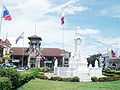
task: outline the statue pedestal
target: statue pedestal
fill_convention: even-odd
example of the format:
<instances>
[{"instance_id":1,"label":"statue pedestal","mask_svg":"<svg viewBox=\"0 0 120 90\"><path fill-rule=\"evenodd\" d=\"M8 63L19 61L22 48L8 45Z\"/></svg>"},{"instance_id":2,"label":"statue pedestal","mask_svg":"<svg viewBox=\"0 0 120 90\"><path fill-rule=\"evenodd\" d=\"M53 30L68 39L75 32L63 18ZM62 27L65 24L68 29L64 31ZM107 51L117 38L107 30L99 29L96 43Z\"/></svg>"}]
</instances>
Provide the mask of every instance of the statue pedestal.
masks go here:
<instances>
[{"instance_id":1,"label":"statue pedestal","mask_svg":"<svg viewBox=\"0 0 120 90\"><path fill-rule=\"evenodd\" d=\"M58 72L58 67L55 67L54 65L54 74L57 75L59 71Z\"/></svg>"}]
</instances>

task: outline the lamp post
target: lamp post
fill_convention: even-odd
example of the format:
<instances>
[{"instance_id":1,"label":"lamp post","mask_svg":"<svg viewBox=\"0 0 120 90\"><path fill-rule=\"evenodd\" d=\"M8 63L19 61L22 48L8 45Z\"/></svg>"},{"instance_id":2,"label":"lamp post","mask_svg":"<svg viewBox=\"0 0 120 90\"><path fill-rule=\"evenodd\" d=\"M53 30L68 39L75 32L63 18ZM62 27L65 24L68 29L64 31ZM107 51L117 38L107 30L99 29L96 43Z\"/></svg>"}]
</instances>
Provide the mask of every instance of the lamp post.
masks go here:
<instances>
[{"instance_id":1,"label":"lamp post","mask_svg":"<svg viewBox=\"0 0 120 90\"><path fill-rule=\"evenodd\" d=\"M109 52L109 47L112 45L117 44L119 43L113 43L109 44L109 45L99 41L96 42L99 43L100 43L106 46L107 46L107 57L105 58L105 62L104 63L106 68L109 67L109 62L110 58L109 55L110 57Z\"/></svg>"},{"instance_id":2,"label":"lamp post","mask_svg":"<svg viewBox=\"0 0 120 90\"><path fill-rule=\"evenodd\" d=\"M108 53L109 55L109 47L115 44L119 44L118 43L114 43L108 44L102 43L104 42L97 41L97 43L100 43L106 46L107 48L107 54L109 57Z\"/></svg>"}]
</instances>

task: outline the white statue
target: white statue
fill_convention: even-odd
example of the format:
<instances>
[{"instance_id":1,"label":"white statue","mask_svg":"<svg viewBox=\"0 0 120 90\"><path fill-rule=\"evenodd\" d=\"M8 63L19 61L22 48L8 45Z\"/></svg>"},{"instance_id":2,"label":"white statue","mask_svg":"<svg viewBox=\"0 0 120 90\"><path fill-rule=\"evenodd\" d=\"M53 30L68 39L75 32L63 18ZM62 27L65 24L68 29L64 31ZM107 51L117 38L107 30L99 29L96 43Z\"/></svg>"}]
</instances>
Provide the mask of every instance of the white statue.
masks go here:
<instances>
[{"instance_id":1,"label":"white statue","mask_svg":"<svg viewBox=\"0 0 120 90\"><path fill-rule=\"evenodd\" d=\"M95 63L95 67L98 68L98 61L96 59Z\"/></svg>"},{"instance_id":2,"label":"white statue","mask_svg":"<svg viewBox=\"0 0 120 90\"><path fill-rule=\"evenodd\" d=\"M57 67L58 65L58 61L55 56L54 60L55 59L54 67Z\"/></svg>"}]
</instances>

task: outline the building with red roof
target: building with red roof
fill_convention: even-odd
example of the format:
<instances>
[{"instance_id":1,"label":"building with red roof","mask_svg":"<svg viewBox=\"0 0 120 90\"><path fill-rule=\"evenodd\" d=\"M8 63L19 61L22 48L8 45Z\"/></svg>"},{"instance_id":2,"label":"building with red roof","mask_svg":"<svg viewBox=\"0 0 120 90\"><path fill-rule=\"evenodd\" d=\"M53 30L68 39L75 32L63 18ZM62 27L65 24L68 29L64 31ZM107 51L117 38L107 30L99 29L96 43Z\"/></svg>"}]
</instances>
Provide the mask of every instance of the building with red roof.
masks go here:
<instances>
[{"instance_id":1,"label":"building with red roof","mask_svg":"<svg viewBox=\"0 0 120 90\"><path fill-rule=\"evenodd\" d=\"M11 54L12 62L17 66L22 66L37 67L45 67L45 66L49 67L53 67L54 65L54 60L55 62L54 58L56 57L58 61L58 66L68 66L69 56L70 58L70 52L57 48L43 48L39 47L41 46L41 41L42 41L41 37L37 36L38 35L34 35L27 38L30 40L29 45L29 47L12 47L11 49L12 53ZM63 60L64 57L64 62Z\"/></svg>"}]
</instances>

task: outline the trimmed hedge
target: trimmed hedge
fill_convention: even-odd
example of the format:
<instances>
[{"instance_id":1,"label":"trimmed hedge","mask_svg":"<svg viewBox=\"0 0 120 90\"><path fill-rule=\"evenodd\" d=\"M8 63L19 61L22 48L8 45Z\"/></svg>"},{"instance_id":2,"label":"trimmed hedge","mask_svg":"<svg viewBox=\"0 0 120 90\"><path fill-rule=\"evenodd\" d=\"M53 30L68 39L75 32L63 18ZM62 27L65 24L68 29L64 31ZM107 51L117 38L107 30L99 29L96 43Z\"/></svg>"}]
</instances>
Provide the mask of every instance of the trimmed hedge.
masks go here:
<instances>
[{"instance_id":1,"label":"trimmed hedge","mask_svg":"<svg viewBox=\"0 0 120 90\"><path fill-rule=\"evenodd\" d=\"M99 78L99 80L97 81L104 82L109 81L113 81L120 80L120 71L112 70L108 69L104 69L106 70L103 70L103 75L107 76L108 77L103 77Z\"/></svg>"},{"instance_id":2,"label":"trimmed hedge","mask_svg":"<svg viewBox=\"0 0 120 90\"><path fill-rule=\"evenodd\" d=\"M6 77L1 77L0 80L0 90L12 90L12 85L10 79Z\"/></svg>"},{"instance_id":3,"label":"trimmed hedge","mask_svg":"<svg viewBox=\"0 0 120 90\"><path fill-rule=\"evenodd\" d=\"M46 67L41 67L40 69L39 67L39 72L51 72L51 69Z\"/></svg>"},{"instance_id":4,"label":"trimmed hedge","mask_svg":"<svg viewBox=\"0 0 120 90\"><path fill-rule=\"evenodd\" d=\"M26 83L32 79L36 79L35 78L37 75L39 71L39 69L35 68L32 69L27 71L23 71L20 73L19 82L19 86L20 86Z\"/></svg>"},{"instance_id":5,"label":"trimmed hedge","mask_svg":"<svg viewBox=\"0 0 120 90\"><path fill-rule=\"evenodd\" d=\"M39 72L37 76L36 77L36 78L43 79L48 79L48 77L44 75L44 72Z\"/></svg>"},{"instance_id":6,"label":"trimmed hedge","mask_svg":"<svg viewBox=\"0 0 120 90\"><path fill-rule=\"evenodd\" d=\"M57 81L61 81L70 82L79 82L79 77L76 76L72 78L67 78L55 77L51 77L51 80Z\"/></svg>"},{"instance_id":7,"label":"trimmed hedge","mask_svg":"<svg viewBox=\"0 0 120 90\"><path fill-rule=\"evenodd\" d=\"M0 77L8 77L10 80L12 85L12 89L18 88L19 87L32 79L34 79L37 75L39 71L39 69L35 68L34 68L30 70L18 72L16 69L12 68L0 68ZM1 88L0 90L2 90Z\"/></svg>"},{"instance_id":8,"label":"trimmed hedge","mask_svg":"<svg viewBox=\"0 0 120 90\"><path fill-rule=\"evenodd\" d=\"M12 68L0 68L0 76L3 77L8 77L10 80L12 84L12 88L16 88L18 86L20 74L16 69Z\"/></svg>"},{"instance_id":9,"label":"trimmed hedge","mask_svg":"<svg viewBox=\"0 0 120 90\"><path fill-rule=\"evenodd\" d=\"M72 82L79 82L79 77L75 76L71 78L62 78L58 76L56 76L49 78L46 76L45 76L44 72L39 72L37 76L36 77L40 79L46 79L50 80L59 81Z\"/></svg>"},{"instance_id":10,"label":"trimmed hedge","mask_svg":"<svg viewBox=\"0 0 120 90\"><path fill-rule=\"evenodd\" d=\"M79 77L75 76L74 76L71 81L74 82L79 82Z\"/></svg>"},{"instance_id":11,"label":"trimmed hedge","mask_svg":"<svg viewBox=\"0 0 120 90\"><path fill-rule=\"evenodd\" d=\"M64 80L60 77L51 77L51 80L58 81L62 81Z\"/></svg>"},{"instance_id":12,"label":"trimmed hedge","mask_svg":"<svg viewBox=\"0 0 120 90\"><path fill-rule=\"evenodd\" d=\"M99 79L95 76L93 77L91 77L91 79L93 82L97 82L98 80Z\"/></svg>"}]
</instances>

